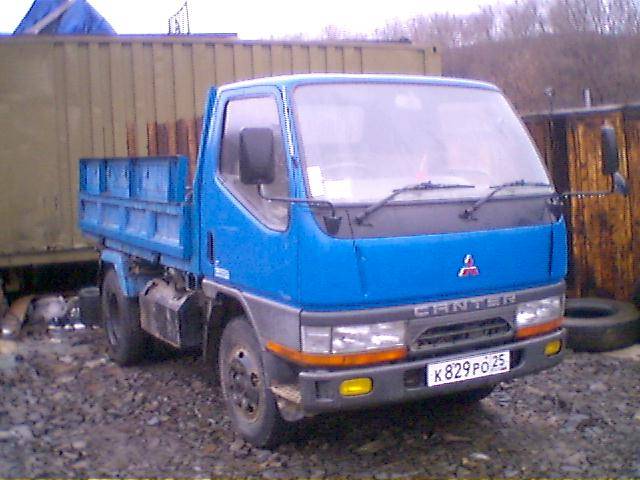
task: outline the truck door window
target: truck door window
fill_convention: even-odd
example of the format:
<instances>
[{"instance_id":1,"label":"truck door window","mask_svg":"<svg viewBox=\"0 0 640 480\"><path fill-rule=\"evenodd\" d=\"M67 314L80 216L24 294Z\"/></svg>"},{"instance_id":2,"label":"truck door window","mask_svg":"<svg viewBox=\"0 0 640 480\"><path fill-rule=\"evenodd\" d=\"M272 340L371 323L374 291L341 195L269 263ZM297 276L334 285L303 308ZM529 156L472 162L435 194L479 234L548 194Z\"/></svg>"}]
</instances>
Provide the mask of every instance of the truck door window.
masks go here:
<instances>
[{"instance_id":1,"label":"truck door window","mask_svg":"<svg viewBox=\"0 0 640 480\"><path fill-rule=\"evenodd\" d=\"M241 130L248 127L269 128L273 131L274 141L274 155L276 164L275 173L275 179L272 184L263 186L264 196L279 197L289 197L288 180L285 151L282 137L277 104L275 98L270 96L231 99L225 108L224 128L219 166L219 176L231 192L254 216L271 229L282 231L286 229L288 224L288 204L279 202L269 202L259 196L255 185L246 185L241 183L239 175L239 140Z\"/></svg>"}]
</instances>

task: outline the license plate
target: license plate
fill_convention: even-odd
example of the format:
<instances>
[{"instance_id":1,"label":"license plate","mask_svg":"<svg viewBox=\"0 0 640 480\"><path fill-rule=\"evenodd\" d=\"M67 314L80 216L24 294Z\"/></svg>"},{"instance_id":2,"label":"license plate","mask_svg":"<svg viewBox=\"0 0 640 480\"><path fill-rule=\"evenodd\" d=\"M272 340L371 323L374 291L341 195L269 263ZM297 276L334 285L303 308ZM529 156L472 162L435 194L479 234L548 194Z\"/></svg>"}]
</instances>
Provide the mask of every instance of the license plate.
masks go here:
<instances>
[{"instance_id":1,"label":"license plate","mask_svg":"<svg viewBox=\"0 0 640 480\"><path fill-rule=\"evenodd\" d=\"M484 377L506 372L510 370L510 351L502 351L488 354L466 357L448 361L430 364L427 367L427 386L433 386L464 381L476 378Z\"/></svg>"}]
</instances>

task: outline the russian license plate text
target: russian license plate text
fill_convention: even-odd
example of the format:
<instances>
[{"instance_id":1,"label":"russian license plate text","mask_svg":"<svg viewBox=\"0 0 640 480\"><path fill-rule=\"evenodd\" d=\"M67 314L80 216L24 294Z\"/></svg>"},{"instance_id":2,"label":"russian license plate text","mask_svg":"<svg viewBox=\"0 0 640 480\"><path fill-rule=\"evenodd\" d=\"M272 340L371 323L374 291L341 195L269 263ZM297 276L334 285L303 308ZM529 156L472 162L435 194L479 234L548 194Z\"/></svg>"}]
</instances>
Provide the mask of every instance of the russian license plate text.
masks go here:
<instances>
[{"instance_id":1,"label":"russian license plate text","mask_svg":"<svg viewBox=\"0 0 640 480\"><path fill-rule=\"evenodd\" d=\"M466 357L448 361L430 364L427 367L427 386L434 386L479 378L506 372L510 370L510 351L502 351L488 354Z\"/></svg>"}]
</instances>

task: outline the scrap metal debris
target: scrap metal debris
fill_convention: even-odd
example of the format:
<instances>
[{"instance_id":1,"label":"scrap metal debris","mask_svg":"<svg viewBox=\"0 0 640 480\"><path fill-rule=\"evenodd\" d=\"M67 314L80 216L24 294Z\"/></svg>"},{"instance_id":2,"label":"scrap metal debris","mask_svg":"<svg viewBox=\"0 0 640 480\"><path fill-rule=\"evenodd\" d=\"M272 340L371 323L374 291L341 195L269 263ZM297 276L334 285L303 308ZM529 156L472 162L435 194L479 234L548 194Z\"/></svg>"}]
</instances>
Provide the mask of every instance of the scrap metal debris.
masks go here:
<instances>
[{"instance_id":1,"label":"scrap metal debris","mask_svg":"<svg viewBox=\"0 0 640 480\"><path fill-rule=\"evenodd\" d=\"M13 302L0 321L0 330L4 338L15 338L19 336L26 319L27 313L32 301L36 297L33 295L29 295L20 298Z\"/></svg>"},{"instance_id":2,"label":"scrap metal debris","mask_svg":"<svg viewBox=\"0 0 640 480\"><path fill-rule=\"evenodd\" d=\"M51 296L41 297L34 301L29 316L30 321L34 323L46 324L50 328L62 328L67 322L66 314L67 312L67 304L65 300L62 296Z\"/></svg>"},{"instance_id":3,"label":"scrap metal debris","mask_svg":"<svg viewBox=\"0 0 640 480\"><path fill-rule=\"evenodd\" d=\"M0 317L0 337L7 339L18 339L27 325L35 331L58 330L80 330L97 323L94 318L89 318L96 315L92 304L92 309L87 308L86 318L82 311L81 299L77 296L66 298L61 295L47 295L41 296L29 295L20 298L13 302ZM0 312L2 312L2 296L0 300Z\"/></svg>"}]
</instances>

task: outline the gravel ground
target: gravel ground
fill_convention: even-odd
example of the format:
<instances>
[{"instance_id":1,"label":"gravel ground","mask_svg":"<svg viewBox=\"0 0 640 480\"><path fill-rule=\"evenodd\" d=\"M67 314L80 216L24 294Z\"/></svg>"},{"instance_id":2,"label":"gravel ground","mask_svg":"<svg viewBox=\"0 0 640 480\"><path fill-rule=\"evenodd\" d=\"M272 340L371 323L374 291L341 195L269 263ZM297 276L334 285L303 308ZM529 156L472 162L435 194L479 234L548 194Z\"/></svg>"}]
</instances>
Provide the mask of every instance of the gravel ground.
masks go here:
<instances>
[{"instance_id":1,"label":"gravel ground","mask_svg":"<svg viewBox=\"0 0 640 480\"><path fill-rule=\"evenodd\" d=\"M220 390L196 355L166 356L137 367L122 369L106 359L99 330L30 336L18 343L0 341L0 477L159 476L208 477L212 476L284 478L359 477L392 478L416 476L511 477L640 477L640 357L623 359L601 354L570 354L562 366L500 386L490 397L473 406L418 404L313 418L299 426L293 439L273 451L254 449L235 437L220 402Z\"/></svg>"}]
</instances>

